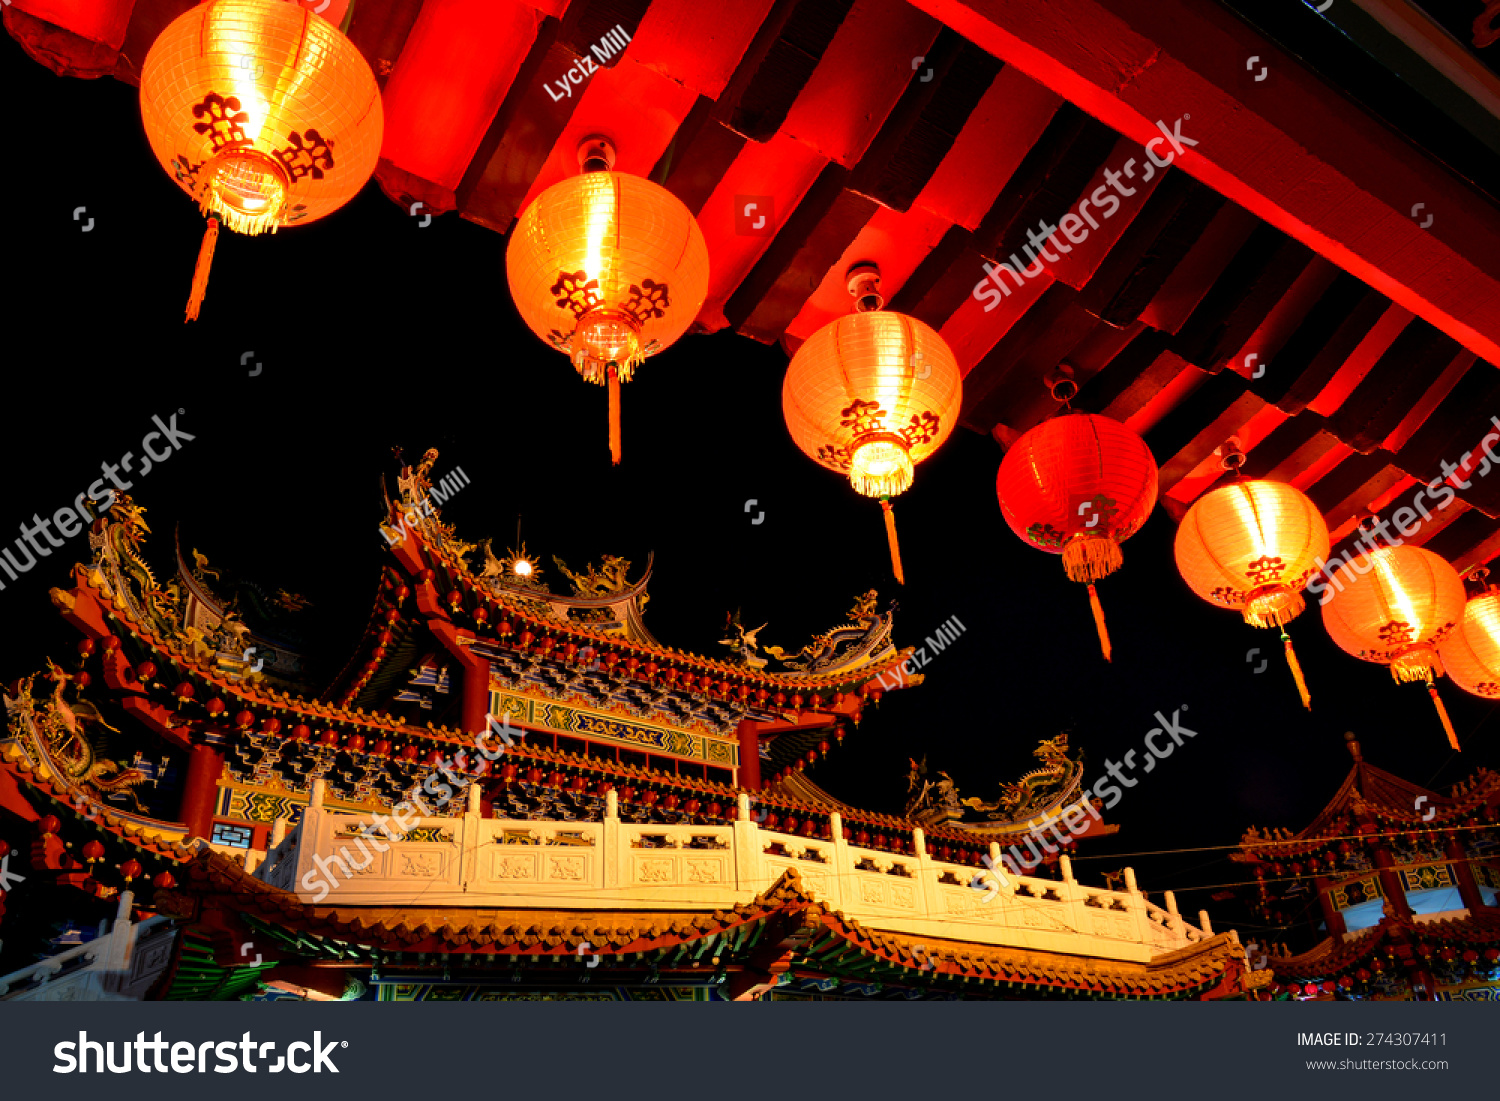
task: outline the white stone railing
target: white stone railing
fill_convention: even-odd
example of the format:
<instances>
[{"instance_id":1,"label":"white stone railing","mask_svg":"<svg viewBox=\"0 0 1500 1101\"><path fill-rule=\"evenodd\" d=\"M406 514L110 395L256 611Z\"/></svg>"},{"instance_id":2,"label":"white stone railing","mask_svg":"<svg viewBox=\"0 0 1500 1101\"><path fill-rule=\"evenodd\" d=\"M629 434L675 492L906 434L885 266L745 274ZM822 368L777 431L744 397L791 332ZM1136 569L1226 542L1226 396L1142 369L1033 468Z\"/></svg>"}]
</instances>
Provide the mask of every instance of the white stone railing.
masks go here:
<instances>
[{"instance_id":1,"label":"white stone railing","mask_svg":"<svg viewBox=\"0 0 1500 1101\"><path fill-rule=\"evenodd\" d=\"M93 939L0 978L0 1001L109 1001L140 1000L166 967L175 935L170 919L158 915L136 925L129 919L134 896L129 891L122 893L114 925Z\"/></svg>"},{"instance_id":2,"label":"white stone railing","mask_svg":"<svg viewBox=\"0 0 1500 1101\"><path fill-rule=\"evenodd\" d=\"M328 906L417 906L537 909L721 909L752 900L794 867L811 896L867 926L901 933L1142 962L1213 936L1206 914L1200 913L1201 929L1185 923L1170 892L1165 910L1145 900L1128 868L1124 892L1077 884L1067 857L1061 857L1061 881L1007 875L1001 884L984 869L937 860L928 855L922 830L913 830L915 856L859 847L844 840L840 815L832 814L832 841L765 830L750 818L748 795L740 795L738 821L716 826L638 824L620 821L614 792L608 793L602 822L485 819L474 797L461 817L406 819L395 839L371 828L361 848L360 833L373 819L325 810L318 784L297 828L283 837L280 824L256 878ZM401 839L421 829L426 840ZM991 858L999 865L999 846L991 845Z\"/></svg>"}]
</instances>

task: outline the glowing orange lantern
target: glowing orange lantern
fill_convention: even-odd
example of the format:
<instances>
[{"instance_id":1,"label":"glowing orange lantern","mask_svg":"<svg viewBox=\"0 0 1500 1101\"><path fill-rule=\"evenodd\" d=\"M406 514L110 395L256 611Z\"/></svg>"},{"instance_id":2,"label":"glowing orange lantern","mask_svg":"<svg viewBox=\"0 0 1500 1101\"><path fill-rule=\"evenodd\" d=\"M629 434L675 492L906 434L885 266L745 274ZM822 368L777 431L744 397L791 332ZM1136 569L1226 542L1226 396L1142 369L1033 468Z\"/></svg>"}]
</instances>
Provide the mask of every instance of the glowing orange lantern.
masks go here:
<instances>
[{"instance_id":1,"label":"glowing orange lantern","mask_svg":"<svg viewBox=\"0 0 1500 1101\"><path fill-rule=\"evenodd\" d=\"M506 266L511 293L524 322L543 340L568 355L585 380L608 387L611 457L617 465L621 459L619 387L646 358L668 348L688 330L706 299L710 261L704 237L689 209L666 189L639 177L613 172L614 151L607 139L587 138L578 151L583 173L546 189L522 214L507 247Z\"/></svg>"},{"instance_id":2,"label":"glowing orange lantern","mask_svg":"<svg viewBox=\"0 0 1500 1101\"><path fill-rule=\"evenodd\" d=\"M1456 736L1433 680L1444 671L1437 647L1451 635L1465 615L1466 596L1462 581L1452 566L1439 556L1418 546L1373 546L1374 533L1367 533L1364 541L1374 549L1343 562L1333 573L1323 598L1323 619L1331 637L1343 650L1367 661L1388 665L1397 682L1425 682L1454 749L1459 749Z\"/></svg>"},{"instance_id":3,"label":"glowing orange lantern","mask_svg":"<svg viewBox=\"0 0 1500 1101\"><path fill-rule=\"evenodd\" d=\"M1500 699L1500 586L1489 585L1467 601L1462 621L1457 629L1438 649L1447 675L1463 690L1486 699ZM1488 570L1481 569L1474 572L1474 576L1482 581L1488 574Z\"/></svg>"},{"instance_id":4,"label":"glowing orange lantern","mask_svg":"<svg viewBox=\"0 0 1500 1101\"><path fill-rule=\"evenodd\" d=\"M1239 478L1198 498L1183 518L1174 545L1177 567L1194 593L1218 606L1240 611L1246 623L1259 628L1280 628L1285 654L1305 708L1310 708L1310 695L1285 626L1306 608L1302 590L1321 569L1330 548L1329 531L1320 512L1311 500L1293 486L1277 481ZM1226 468L1237 471L1245 456L1233 450L1225 459Z\"/></svg>"},{"instance_id":5,"label":"glowing orange lantern","mask_svg":"<svg viewBox=\"0 0 1500 1101\"><path fill-rule=\"evenodd\" d=\"M338 29L308 9L278 0L210 0L180 15L161 33L146 57L140 84L144 126L156 157L209 216L186 318L195 320L205 293L220 220L235 232L252 235L313 221L337 211L359 192L376 168L384 128L380 93L368 63Z\"/></svg>"},{"instance_id":6,"label":"glowing orange lantern","mask_svg":"<svg viewBox=\"0 0 1500 1101\"><path fill-rule=\"evenodd\" d=\"M1152 511L1157 498L1158 468L1148 447L1140 437L1120 423L1104 416L1069 411L1043 422L1022 435L1003 457L997 476L997 494L1004 517L1013 531L1031 546L1060 556L1069 579L1087 585L1104 658L1111 659L1111 647L1095 583L1124 564L1120 543L1138 531ZM1077 388L1065 379L1053 386L1054 396L1065 402Z\"/></svg>"},{"instance_id":7,"label":"glowing orange lantern","mask_svg":"<svg viewBox=\"0 0 1500 1101\"><path fill-rule=\"evenodd\" d=\"M935 451L951 433L962 398L961 374L950 348L934 330L915 318L879 309L884 302L876 292L879 271L864 263L849 270L849 287L858 304L858 312L832 321L811 335L793 355L783 385L783 412L791 435L798 448L824 467L847 475L856 492L882 500L895 578L904 583L890 498L903 492L912 482L915 465Z\"/></svg>"}]
</instances>

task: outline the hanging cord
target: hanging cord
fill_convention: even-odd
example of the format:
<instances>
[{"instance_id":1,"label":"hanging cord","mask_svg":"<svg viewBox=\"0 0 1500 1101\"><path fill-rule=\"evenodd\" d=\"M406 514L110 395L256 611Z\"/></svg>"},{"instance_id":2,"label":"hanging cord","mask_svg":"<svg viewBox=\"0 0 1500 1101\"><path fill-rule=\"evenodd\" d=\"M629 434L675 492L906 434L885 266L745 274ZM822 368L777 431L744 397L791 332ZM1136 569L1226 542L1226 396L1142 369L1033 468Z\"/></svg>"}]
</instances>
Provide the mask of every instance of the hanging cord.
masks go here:
<instances>
[{"instance_id":1,"label":"hanging cord","mask_svg":"<svg viewBox=\"0 0 1500 1101\"><path fill-rule=\"evenodd\" d=\"M1462 752L1457 738L1454 728L1434 682L1429 675L1427 682L1427 689L1444 727L1450 745L1453 750Z\"/></svg>"},{"instance_id":2,"label":"hanging cord","mask_svg":"<svg viewBox=\"0 0 1500 1101\"><path fill-rule=\"evenodd\" d=\"M1281 637L1287 662L1292 674L1305 709L1311 710L1310 696L1301 667L1293 647L1292 640L1283 626Z\"/></svg>"},{"instance_id":3,"label":"hanging cord","mask_svg":"<svg viewBox=\"0 0 1500 1101\"><path fill-rule=\"evenodd\" d=\"M205 298L219 230L219 221L210 215L196 266L185 321L193 321L199 317L200 308Z\"/></svg>"},{"instance_id":4,"label":"hanging cord","mask_svg":"<svg viewBox=\"0 0 1500 1101\"><path fill-rule=\"evenodd\" d=\"M888 497L881 497L881 501L889 543L893 573L898 583L904 585L904 577L901 560L894 513Z\"/></svg>"},{"instance_id":5,"label":"hanging cord","mask_svg":"<svg viewBox=\"0 0 1500 1101\"><path fill-rule=\"evenodd\" d=\"M1102 654L1106 662L1112 662L1112 648L1102 607L1094 583L1090 582L1087 586L1090 602L1100 642Z\"/></svg>"},{"instance_id":6,"label":"hanging cord","mask_svg":"<svg viewBox=\"0 0 1500 1101\"><path fill-rule=\"evenodd\" d=\"M617 366L612 362L608 367L607 386L608 390L609 422L609 446L613 465L619 465L621 461L621 430L620 385Z\"/></svg>"}]
</instances>

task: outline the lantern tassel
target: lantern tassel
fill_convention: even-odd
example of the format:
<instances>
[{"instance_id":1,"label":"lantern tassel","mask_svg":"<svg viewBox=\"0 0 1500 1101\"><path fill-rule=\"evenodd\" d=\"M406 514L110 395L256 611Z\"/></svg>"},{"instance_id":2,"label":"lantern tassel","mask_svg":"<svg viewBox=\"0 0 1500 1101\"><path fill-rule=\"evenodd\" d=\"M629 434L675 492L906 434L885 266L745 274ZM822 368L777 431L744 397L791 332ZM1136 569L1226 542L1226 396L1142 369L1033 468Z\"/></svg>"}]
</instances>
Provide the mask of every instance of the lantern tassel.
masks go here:
<instances>
[{"instance_id":1,"label":"lantern tassel","mask_svg":"<svg viewBox=\"0 0 1500 1101\"><path fill-rule=\"evenodd\" d=\"M1091 583L1104 578L1122 566L1123 558L1121 549L1112 535L1077 535L1067 542L1062 551L1062 561L1069 579L1079 583Z\"/></svg>"},{"instance_id":2,"label":"lantern tassel","mask_svg":"<svg viewBox=\"0 0 1500 1101\"><path fill-rule=\"evenodd\" d=\"M1304 708L1310 710L1311 708L1310 696L1300 664L1294 650L1292 640L1284 630L1280 637L1283 642L1286 659L1301 697Z\"/></svg>"},{"instance_id":3,"label":"lantern tassel","mask_svg":"<svg viewBox=\"0 0 1500 1101\"><path fill-rule=\"evenodd\" d=\"M1094 584L1090 582L1087 586L1091 606L1101 647L1102 655L1107 662L1112 662L1112 649L1103 610Z\"/></svg>"},{"instance_id":4,"label":"lantern tassel","mask_svg":"<svg viewBox=\"0 0 1500 1101\"><path fill-rule=\"evenodd\" d=\"M609 445L613 465L620 465L622 452L621 438L620 383L618 372L614 364L608 367L607 387L608 391Z\"/></svg>"},{"instance_id":5,"label":"lantern tassel","mask_svg":"<svg viewBox=\"0 0 1500 1101\"><path fill-rule=\"evenodd\" d=\"M887 498L882 498L881 502L884 515L891 557L893 573L898 583L904 585L904 576L901 561L893 508Z\"/></svg>"},{"instance_id":6,"label":"lantern tassel","mask_svg":"<svg viewBox=\"0 0 1500 1101\"><path fill-rule=\"evenodd\" d=\"M1461 752L1461 748L1457 739L1454 727L1434 683L1429 682L1427 688L1446 732L1449 743L1453 750Z\"/></svg>"},{"instance_id":7,"label":"lantern tassel","mask_svg":"<svg viewBox=\"0 0 1500 1101\"><path fill-rule=\"evenodd\" d=\"M196 320L205 297L219 230L219 224L216 218L210 217L197 261L185 321Z\"/></svg>"}]
</instances>

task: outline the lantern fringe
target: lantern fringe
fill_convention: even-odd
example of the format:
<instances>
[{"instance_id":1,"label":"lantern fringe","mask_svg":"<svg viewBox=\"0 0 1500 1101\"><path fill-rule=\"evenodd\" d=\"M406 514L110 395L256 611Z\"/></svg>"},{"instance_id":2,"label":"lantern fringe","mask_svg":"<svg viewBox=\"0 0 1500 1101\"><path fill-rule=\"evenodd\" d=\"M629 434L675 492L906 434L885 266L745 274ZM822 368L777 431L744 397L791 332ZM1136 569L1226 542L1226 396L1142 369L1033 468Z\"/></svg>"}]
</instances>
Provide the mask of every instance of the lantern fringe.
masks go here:
<instances>
[{"instance_id":1,"label":"lantern fringe","mask_svg":"<svg viewBox=\"0 0 1500 1101\"><path fill-rule=\"evenodd\" d=\"M1112 662L1112 648L1102 607L1094 584L1090 582L1087 586L1089 597L1103 656L1107 662Z\"/></svg>"},{"instance_id":2,"label":"lantern fringe","mask_svg":"<svg viewBox=\"0 0 1500 1101\"><path fill-rule=\"evenodd\" d=\"M1427 687L1429 693L1444 727L1451 748L1455 751L1461 752L1461 748L1457 739L1455 730L1435 685L1429 681Z\"/></svg>"},{"instance_id":3,"label":"lantern fringe","mask_svg":"<svg viewBox=\"0 0 1500 1101\"><path fill-rule=\"evenodd\" d=\"M229 230L243 235L250 236L276 232L280 223L280 208L256 215L248 215L215 201L212 185L214 173L205 171L203 181L194 194L201 213L207 217L221 221Z\"/></svg>"},{"instance_id":4,"label":"lantern fringe","mask_svg":"<svg viewBox=\"0 0 1500 1101\"><path fill-rule=\"evenodd\" d=\"M858 473L851 473L850 480L854 489L863 496L885 498L902 493L911 485L910 475L899 470L888 475L880 476Z\"/></svg>"},{"instance_id":5,"label":"lantern fringe","mask_svg":"<svg viewBox=\"0 0 1500 1101\"><path fill-rule=\"evenodd\" d=\"M883 511L891 556L893 573L897 582L904 585L904 577L893 509L888 499L882 499L881 503Z\"/></svg>"},{"instance_id":6,"label":"lantern fringe","mask_svg":"<svg viewBox=\"0 0 1500 1101\"><path fill-rule=\"evenodd\" d=\"M1292 641L1289 635L1283 630L1281 636L1284 646L1284 651L1287 662L1299 692L1304 708L1310 711L1311 707L1310 696L1300 664L1294 650Z\"/></svg>"},{"instance_id":7,"label":"lantern fringe","mask_svg":"<svg viewBox=\"0 0 1500 1101\"><path fill-rule=\"evenodd\" d=\"M1301 592L1291 590L1285 586L1277 586L1275 594L1267 594L1265 590L1256 590L1264 595L1249 601L1242 613L1244 621L1251 626L1264 629L1275 627L1283 629L1305 610L1306 604Z\"/></svg>"},{"instance_id":8,"label":"lantern fringe","mask_svg":"<svg viewBox=\"0 0 1500 1101\"><path fill-rule=\"evenodd\" d=\"M205 298L220 225L214 216L210 216L196 265L189 300L186 311L185 322L196 320L199 316L201 306Z\"/></svg>"},{"instance_id":9,"label":"lantern fringe","mask_svg":"<svg viewBox=\"0 0 1500 1101\"><path fill-rule=\"evenodd\" d=\"M608 416L609 446L613 465L620 465L622 455L621 442L621 414L620 379L617 371L611 366L608 376Z\"/></svg>"},{"instance_id":10,"label":"lantern fringe","mask_svg":"<svg viewBox=\"0 0 1500 1101\"><path fill-rule=\"evenodd\" d=\"M1434 677L1443 674L1443 669L1437 654L1429 647L1419 647L1400 654L1391 660L1390 665L1391 672L1397 683L1431 683Z\"/></svg>"},{"instance_id":11,"label":"lantern fringe","mask_svg":"<svg viewBox=\"0 0 1500 1101\"><path fill-rule=\"evenodd\" d=\"M646 358L640 351L620 361L606 361L590 355L582 351L572 353L572 360L576 369L586 381L596 384L607 384L612 373L623 384L631 381L634 369L640 366ZM571 342L571 338L561 346L566 350Z\"/></svg>"},{"instance_id":12,"label":"lantern fringe","mask_svg":"<svg viewBox=\"0 0 1500 1101\"><path fill-rule=\"evenodd\" d=\"M1123 563L1123 554L1114 536L1102 534L1082 534L1073 537L1062 549L1062 561L1068 577L1074 582L1090 584L1102 579L1121 567Z\"/></svg>"}]
</instances>

